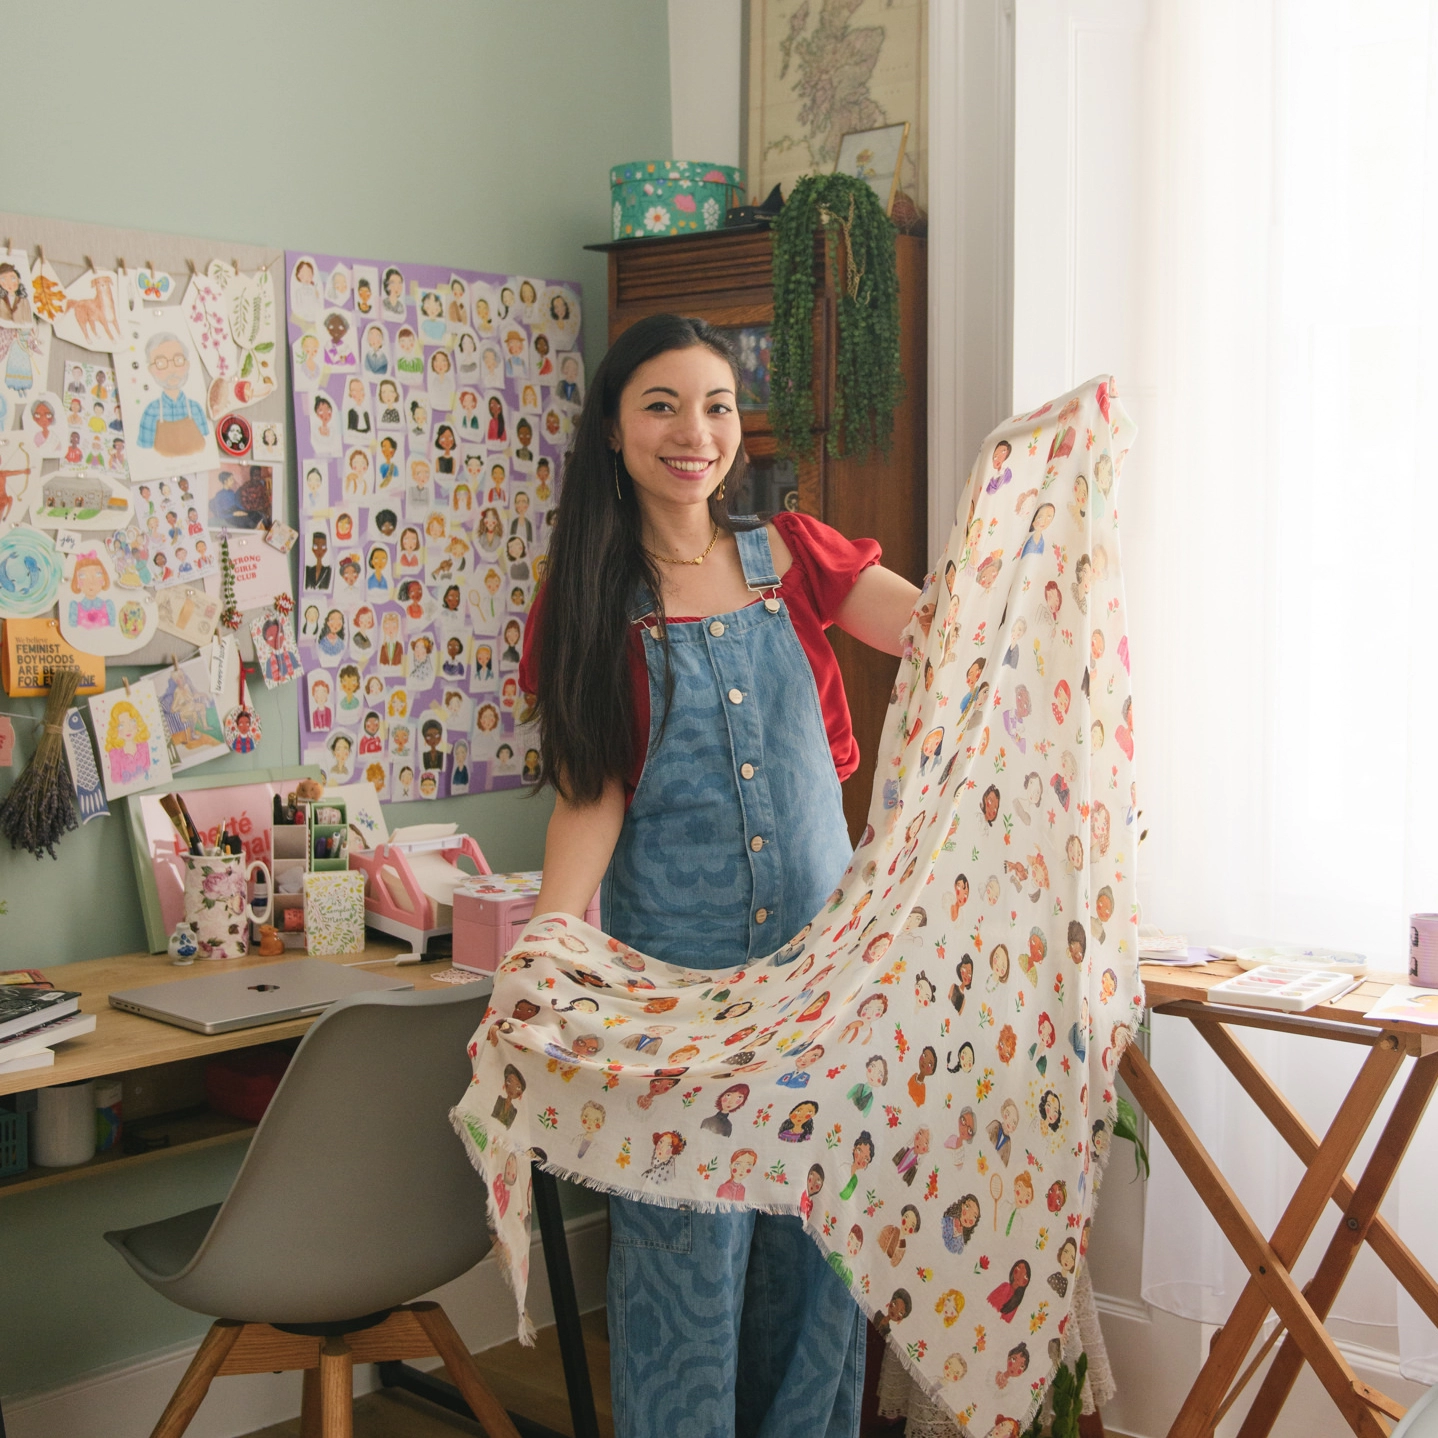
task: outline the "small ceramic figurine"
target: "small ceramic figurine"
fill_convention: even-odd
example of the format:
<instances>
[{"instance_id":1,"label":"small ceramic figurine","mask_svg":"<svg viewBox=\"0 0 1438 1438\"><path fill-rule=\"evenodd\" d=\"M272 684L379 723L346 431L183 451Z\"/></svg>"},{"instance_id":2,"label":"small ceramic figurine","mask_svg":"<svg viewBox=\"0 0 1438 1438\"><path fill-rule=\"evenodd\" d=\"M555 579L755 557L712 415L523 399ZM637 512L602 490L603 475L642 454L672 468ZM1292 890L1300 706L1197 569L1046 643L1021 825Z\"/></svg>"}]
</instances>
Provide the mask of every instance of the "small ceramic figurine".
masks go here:
<instances>
[{"instance_id":1,"label":"small ceramic figurine","mask_svg":"<svg viewBox=\"0 0 1438 1438\"><path fill-rule=\"evenodd\" d=\"M259 927L259 936L257 952L260 956L275 956L284 953L284 944L276 928L272 925L266 924Z\"/></svg>"},{"instance_id":2,"label":"small ceramic figurine","mask_svg":"<svg viewBox=\"0 0 1438 1438\"><path fill-rule=\"evenodd\" d=\"M168 941L168 954L175 963L188 964L193 962L198 952L198 946L195 935L189 924L182 920L176 926Z\"/></svg>"}]
</instances>

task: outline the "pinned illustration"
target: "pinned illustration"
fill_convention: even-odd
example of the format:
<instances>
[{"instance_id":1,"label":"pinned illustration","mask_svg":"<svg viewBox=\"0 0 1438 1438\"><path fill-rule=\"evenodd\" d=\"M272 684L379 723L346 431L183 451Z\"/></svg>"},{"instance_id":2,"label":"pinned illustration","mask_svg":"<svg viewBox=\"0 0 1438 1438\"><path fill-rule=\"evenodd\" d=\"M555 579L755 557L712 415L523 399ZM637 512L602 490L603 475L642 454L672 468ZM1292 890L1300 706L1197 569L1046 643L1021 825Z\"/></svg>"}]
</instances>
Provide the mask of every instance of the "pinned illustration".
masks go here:
<instances>
[{"instance_id":1,"label":"pinned illustration","mask_svg":"<svg viewBox=\"0 0 1438 1438\"><path fill-rule=\"evenodd\" d=\"M0 535L24 518L30 507L40 470L40 462L31 443L24 435L12 433L0 434Z\"/></svg>"},{"instance_id":2,"label":"pinned illustration","mask_svg":"<svg viewBox=\"0 0 1438 1438\"><path fill-rule=\"evenodd\" d=\"M156 600L145 590L120 590L110 556L102 543L80 549L69 563L67 579L60 591L60 630L67 642L88 653L108 657L130 653L144 645L154 633L157 622Z\"/></svg>"},{"instance_id":3,"label":"pinned illustration","mask_svg":"<svg viewBox=\"0 0 1438 1438\"><path fill-rule=\"evenodd\" d=\"M303 670L295 640L291 618L271 606L250 622L250 629L258 666L267 688L274 688L295 679Z\"/></svg>"},{"instance_id":4,"label":"pinned illustration","mask_svg":"<svg viewBox=\"0 0 1438 1438\"><path fill-rule=\"evenodd\" d=\"M220 606L219 601L193 585L163 589L157 597L157 628L197 646L203 646L213 638L217 628Z\"/></svg>"},{"instance_id":5,"label":"pinned illustration","mask_svg":"<svg viewBox=\"0 0 1438 1438\"><path fill-rule=\"evenodd\" d=\"M167 273L150 266L146 266L137 271L134 278L139 295L143 301L153 303L163 303L170 299L174 288L173 278Z\"/></svg>"},{"instance_id":6,"label":"pinned illustration","mask_svg":"<svg viewBox=\"0 0 1438 1438\"><path fill-rule=\"evenodd\" d=\"M60 339L85 349L110 352L120 347L123 336L118 308L119 284L115 271L90 269L65 287L65 309L53 322L56 336Z\"/></svg>"},{"instance_id":7,"label":"pinned illustration","mask_svg":"<svg viewBox=\"0 0 1438 1438\"><path fill-rule=\"evenodd\" d=\"M170 782L172 776L162 714L156 692L147 680L94 696L89 702L100 754L100 769L106 797L112 799Z\"/></svg>"},{"instance_id":8,"label":"pinned illustration","mask_svg":"<svg viewBox=\"0 0 1438 1438\"><path fill-rule=\"evenodd\" d=\"M68 472L102 472L123 480L129 476L127 448L116 373L109 357L100 355L98 363L67 360L62 366L56 423L58 431L53 452ZM39 396L32 399L26 409L32 412Z\"/></svg>"},{"instance_id":9,"label":"pinned illustration","mask_svg":"<svg viewBox=\"0 0 1438 1438\"><path fill-rule=\"evenodd\" d=\"M267 420L256 425L253 437L253 458L259 462L282 463L286 460L285 427L283 421Z\"/></svg>"},{"instance_id":10,"label":"pinned illustration","mask_svg":"<svg viewBox=\"0 0 1438 1438\"><path fill-rule=\"evenodd\" d=\"M237 414L230 413L219 420L217 426L217 441L222 452L232 458L241 458L251 451L253 440L253 432L249 421Z\"/></svg>"},{"instance_id":11,"label":"pinned illustration","mask_svg":"<svg viewBox=\"0 0 1438 1438\"><path fill-rule=\"evenodd\" d=\"M62 525L72 529L114 531L125 527L134 511L131 490L99 470L72 469L64 467L46 475L32 494L30 505L32 523L46 527Z\"/></svg>"},{"instance_id":12,"label":"pinned illustration","mask_svg":"<svg viewBox=\"0 0 1438 1438\"><path fill-rule=\"evenodd\" d=\"M294 262L290 274L290 312L296 319L311 323L316 323L323 305L321 294L318 269L312 256L302 255Z\"/></svg>"},{"instance_id":13,"label":"pinned illustration","mask_svg":"<svg viewBox=\"0 0 1438 1438\"><path fill-rule=\"evenodd\" d=\"M218 466L219 460L213 424L205 408L206 391L202 367L198 365L183 313L177 308L142 308L126 317L124 343L116 352L121 401L130 442L129 469L134 481L163 479Z\"/></svg>"},{"instance_id":14,"label":"pinned illustration","mask_svg":"<svg viewBox=\"0 0 1438 1438\"><path fill-rule=\"evenodd\" d=\"M64 312L67 301L65 288L50 263L41 257L31 269L31 306L36 319L52 323Z\"/></svg>"},{"instance_id":15,"label":"pinned illustration","mask_svg":"<svg viewBox=\"0 0 1438 1438\"><path fill-rule=\"evenodd\" d=\"M219 260L211 262L208 277L222 294L226 307L231 338L239 352L238 382L249 382L246 390L234 393L234 407L242 407L265 397L276 388L274 361L276 330L274 287L268 269L246 276Z\"/></svg>"},{"instance_id":16,"label":"pinned illustration","mask_svg":"<svg viewBox=\"0 0 1438 1438\"><path fill-rule=\"evenodd\" d=\"M162 712L172 768L178 774L229 753L215 695L210 688L210 666L204 658L196 658L156 672L152 679Z\"/></svg>"},{"instance_id":17,"label":"pinned illustration","mask_svg":"<svg viewBox=\"0 0 1438 1438\"><path fill-rule=\"evenodd\" d=\"M32 326L35 321L29 260L26 251L0 248L0 326L19 328Z\"/></svg>"},{"instance_id":18,"label":"pinned illustration","mask_svg":"<svg viewBox=\"0 0 1438 1438\"><path fill-rule=\"evenodd\" d=\"M23 404L38 384L43 385L48 369L51 334L50 326L37 324L28 328L0 327L0 383L4 387L6 406Z\"/></svg>"},{"instance_id":19,"label":"pinned illustration","mask_svg":"<svg viewBox=\"0 0 1438 1438\"><path fill-rule=\"evenodd\" d=\"M71 708L64 719L63 740L76 793L78 810L82 824L95 818L108 816L109 811L90 733L78 708Z\"/></svg>"},{"instance_id":20,"label":"pinned illustration","mask_svg":"<svg viewBox=\"0 0 1438 1438\"><path fill-rule=\"evenodd\" d=\"M245 699L245 686L243 665L239 667L239 702L224 715L222 721L226 742L231 751L240 754L251 754L260 742L262 735L259 719Z\"/></svg>"},{"instance_id":21,"label":"pinned illustration","mask_svg":"<svg viewBox=\"0 0 1438 1438\"><path fill-rule=\"evenodd\" d=\"M191 275L182 306L186 326L199 358L212 379L219 381L234 377L238 367L238 352L230 334L228 311L223 292L204 275L197 272Z\"/></svg>"},{"instance_id":22,"label":"pinned illustration","mask_svg":"<svg viewBox=\"0 0 1438 1438\"><path fill-rule=\"evenodd\" d=\"M21 408L21 426L35 453L42 458L57 458L63 453L65 436L62 423L63 407L60 398L54 392L46 390L33 395Z\"/></svg>"},{"instance_id":23,"label":"pinned illustration","mask_svg":"<svg viewBox=\"0 0 1438 1438\"><path fill-rule=\"evenodd\" d=\"M0 614L9 618L35 618L45 613L54 605L63 575L63 564L54 542L46 535L28 525L16 525L0 538Z\"/></svg>"}]
</instances>

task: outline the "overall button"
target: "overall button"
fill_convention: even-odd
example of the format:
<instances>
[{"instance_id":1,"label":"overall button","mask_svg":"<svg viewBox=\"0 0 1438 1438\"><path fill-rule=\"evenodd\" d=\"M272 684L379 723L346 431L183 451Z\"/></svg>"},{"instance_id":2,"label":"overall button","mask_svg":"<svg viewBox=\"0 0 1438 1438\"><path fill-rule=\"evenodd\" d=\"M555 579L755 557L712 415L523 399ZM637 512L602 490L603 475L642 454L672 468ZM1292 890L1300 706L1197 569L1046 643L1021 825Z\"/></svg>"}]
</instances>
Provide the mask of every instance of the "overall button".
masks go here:
<instances>
[{"instance_id":1,"label":"overall button","mask_svg":"<svg viewBox=\"0 0 1438 1438\"><path fill-rule=\"evenodd\" d=\"M774 614L778 612L780 607L780 602L776 599L772 597L764 601L764 607L770 614Z\"/></svg>"},{"instance_id":2,"label":"overall button","mask_svg":"<svg viewBox=\"0 0 1438 1438\"><path fill-rule=\"evenodd\" d=\"M750 842L751 851L758 852L764 847L764 839L760 836L755 835Z\"/></svg>"},{"instance_id":3,"label":"overall button","mask_svg":"<svg viewBox=\"0 0 1438 1438\"><path fill-rule=\"evenodd\" d=\"M755 767L750 763L747 762L741 765L740 773L743 778L747 780L753 778L755 773Z\"/></svg>"},{"instance_id":4,"label":"overall button","mask_svg":"<svg viewBox=\"0 0 1438 1438\"><path fill-rule=\"evenodd\" d=\"M759 908L755 914L755 922L761 925L767 921L768 915L768 910L764 908Z\"/></svg>"},{"instance_id":5,"label":"overall button","mask_svg":"<svg viewBox=\"0 0 1438 1438\"><path fill-rule=\"evenodd\" d=\"M731 703L737 705L741 703L743 699L743 693L737 688L731 688L728 692L727 697Z\"/></svg>"},{"instance_id":6,"label":"overall button","mask_svg":"<svg viewBox=\"0 0 1438 1438\"><path fill-rule=\"evenodd\" d=\"M725 626L720 620L713 620L708 627L710 634L715 637L721 637L725 632Z\"/></svg>"}]
</instances>

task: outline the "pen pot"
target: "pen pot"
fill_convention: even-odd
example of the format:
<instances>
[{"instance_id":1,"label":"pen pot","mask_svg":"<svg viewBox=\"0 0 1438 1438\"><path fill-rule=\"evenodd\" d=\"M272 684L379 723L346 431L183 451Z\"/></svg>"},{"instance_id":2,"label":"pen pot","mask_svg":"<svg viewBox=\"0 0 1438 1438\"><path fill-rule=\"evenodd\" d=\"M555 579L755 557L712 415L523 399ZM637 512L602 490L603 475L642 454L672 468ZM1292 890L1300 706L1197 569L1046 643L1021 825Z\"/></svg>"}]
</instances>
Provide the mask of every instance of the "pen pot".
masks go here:
<instances>
[{"instance_id":1,"label":"pen pot","mask_svg":"<svg viewBox=\"0 0 1438 1438\"><path fill-rule=\"evenodd\" d=\"M256 923L267 923L271 915L273 886L268 868L261 859L247 863L242 855L180 855L185 868L184 899L185 921L194 933L200 958L214 960L235 958L247 955L249 926L252 916ZM267 897L263 914L251 914L247 899L250 876L257 870L264 875Z\"/></svg>"}]
</instances>

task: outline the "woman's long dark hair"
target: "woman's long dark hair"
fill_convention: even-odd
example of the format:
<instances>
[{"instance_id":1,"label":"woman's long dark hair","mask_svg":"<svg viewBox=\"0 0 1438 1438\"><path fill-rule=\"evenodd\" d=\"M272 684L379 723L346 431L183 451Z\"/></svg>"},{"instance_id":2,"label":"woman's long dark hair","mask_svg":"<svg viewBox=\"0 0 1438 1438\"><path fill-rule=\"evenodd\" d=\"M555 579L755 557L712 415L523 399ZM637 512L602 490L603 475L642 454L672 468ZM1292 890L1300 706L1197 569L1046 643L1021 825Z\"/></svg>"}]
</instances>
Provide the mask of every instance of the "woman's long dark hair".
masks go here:
<instances>
[{"instance_id":1,"label":"woman's long dark hair","mask_svg":"<svg viewBox=\"0 0 1438 1438\"><path fill-rule=\"evenodd\" d=\"M597 801L609 779L626 777L634 763L633 700L627 654L631 602L641 585L654 597L665 664L663 726L673 694L659 571L642 546L642 521L633 483L608 440L623 390L638 367L664 353L703 345L728 362L738 382L737 357L726 336L703 319L661 314L641 319L617 337L595 372L565 460L551 543L539 636L537 707L544 779L572 802ZM725 502L711 494L708 507L714 523L725 533L735 530ZM722 487L732 496L742 478L746 462L741 446Z\"/></svg>"}]
</instances>

